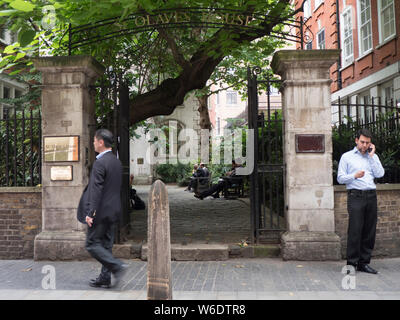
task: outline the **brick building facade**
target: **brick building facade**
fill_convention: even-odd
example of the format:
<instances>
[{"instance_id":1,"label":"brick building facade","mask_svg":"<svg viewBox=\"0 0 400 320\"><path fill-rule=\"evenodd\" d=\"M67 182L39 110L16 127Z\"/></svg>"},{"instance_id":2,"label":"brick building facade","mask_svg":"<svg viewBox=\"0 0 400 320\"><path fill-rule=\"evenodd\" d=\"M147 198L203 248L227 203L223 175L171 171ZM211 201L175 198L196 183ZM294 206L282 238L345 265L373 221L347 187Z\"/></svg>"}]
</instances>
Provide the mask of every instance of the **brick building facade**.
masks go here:
<instances>
[{"instance_id":1,"label":"brick building facade","mask_svg":"<svg viewBox=\"0 0 400 320\"><path fill-rule=\"evenodd\" d=\"M341 49L342 53L339 61L331 67L332 90L332 102L336 102L340 99L349 97L354 103L356 96L360 103L370 103L372 99L380 97L382 105L386 100L400 100L400 43L398 35L400 31L400 1L394 0L305 0L304 5L304 13L300 13L312 32L306 31L306 35L312 35L313 41L307 45L305 49ZM303 4L303 0L297 0L293 2L297 9Z\"/></svg>"}]
</instances>

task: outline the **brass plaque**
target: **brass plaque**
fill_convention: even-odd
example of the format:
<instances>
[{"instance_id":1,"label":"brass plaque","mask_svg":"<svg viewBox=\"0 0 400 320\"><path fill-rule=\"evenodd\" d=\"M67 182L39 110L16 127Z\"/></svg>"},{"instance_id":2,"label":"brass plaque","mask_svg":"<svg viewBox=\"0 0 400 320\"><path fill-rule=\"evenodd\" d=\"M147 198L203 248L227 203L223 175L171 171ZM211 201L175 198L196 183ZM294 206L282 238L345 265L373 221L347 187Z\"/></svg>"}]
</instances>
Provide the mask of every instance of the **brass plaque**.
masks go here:
<instances>
[{"instance_id":1,"label":"brass plaque","mask_svg":"<svg viewBox=\"0 0 400 320\"><path fill-rule=\"evenodd\" d=\"M296 134L295 137L296 153L324 153L325 151L325 135L323 134Z\"/></svg>"},{"instance_id":2,"label":"brass plaque","mask_svg":"<svg viewBox=\"0 0 400 320\"><path fill-rule=\"evenodd\" d=\"M73 173L72 166L52 166L50 170L51 170L50 174L51 178L51 181L72 181L73 179Z\"/></svg>"},{"instance_id":3,"label":"brass plaque","mask_svg":"<svg viewBox=\"0 0 400 320\"><path fill-rule=\"evenodd\" d=\"M43 137L44 162L64 162L79 161L79 136L58 136L54 137Z\"/></svg>"},{"instance_id":4,"label":"brass plaque","mask_svg":"<svg viewBox=\"0 0 400 320\"><path fill-rule=\"evenodd\" d=\"M144 159L142 158L137 158L137 164L141 164L140 165L144 164Z\"/></svg>"}]
</instances>

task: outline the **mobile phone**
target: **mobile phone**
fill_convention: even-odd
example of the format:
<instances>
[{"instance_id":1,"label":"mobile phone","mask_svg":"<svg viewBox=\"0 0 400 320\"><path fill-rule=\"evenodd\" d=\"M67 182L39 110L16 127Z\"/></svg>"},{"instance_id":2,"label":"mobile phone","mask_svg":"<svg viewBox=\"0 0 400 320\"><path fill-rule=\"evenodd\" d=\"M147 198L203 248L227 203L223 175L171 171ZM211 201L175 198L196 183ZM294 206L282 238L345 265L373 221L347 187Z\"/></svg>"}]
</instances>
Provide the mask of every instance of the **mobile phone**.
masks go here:
<instances>
[{"instance_id":1,"label":"mobile phone","mask_svg":"<svg viewBox=\"0 0 400 320\"><path fill-rule=\"evenodd\" d=\"M369 153L373 150L372 149L370 146L367 150L368 154Z\"/></svg>"}]
</instances>

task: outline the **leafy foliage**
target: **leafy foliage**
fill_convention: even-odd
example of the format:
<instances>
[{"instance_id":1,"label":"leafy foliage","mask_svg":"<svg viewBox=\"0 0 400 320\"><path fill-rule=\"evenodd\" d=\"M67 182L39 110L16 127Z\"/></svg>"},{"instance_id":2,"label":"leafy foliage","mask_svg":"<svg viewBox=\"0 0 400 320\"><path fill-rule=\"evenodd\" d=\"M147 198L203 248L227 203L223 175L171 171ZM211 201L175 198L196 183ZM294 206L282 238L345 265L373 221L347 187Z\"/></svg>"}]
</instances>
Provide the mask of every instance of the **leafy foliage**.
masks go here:
<instances>
[{"instance_id":1,"label":"leafy foliage","mask_svg":"<svg viewBox=\"0 0 400 320\"><path fill-rule=\"evenodd\" d=\"M281 28L280 23L293 16L293 11L288 0L220 0L216 1L204 0L194 2L187 0L114 0L104 1L82 0L52 0L46 1L0 0L0 25L5 25L14 32L18 33L18 41L5 48L0 64L0 68L14 68L15 73L23 66L32 67L30 58L39 55L67 55L66 45L69 41L68 26L92 25L96 22L115 17L120 17L117 22L103 28L86 31L85 37L101 36L106 32L115 32L132 29L132 19L126 19L129 15L139 11L151 14L157 10L172 8L228 8L261 15L261 19L248 21L250 25L259 27L258 32L237 28L182 28L176 29L156 28L138 33L125 34L121 37L114 36L106 40L74 48L71 53L92 55L105 66L109 67L123 79L131 78L132 106L138 108L132 114L131 123L143 120L151 116L171 113L176 106L182 103L184 95L194 89L201 89L218 64L221 63L214 76L214 83L221 79L237 88L244 88L240 80L245 79L246 65L255 64L262 66L268 65L267 57L281 41L267 36L272 32ZM165 96L171 95L169 102Z\"/></svg>"},{"instance_id":2,"label":"leafy foliage","mask_svg":"<svg viewBox=\"0 0 400 320\"><path fill-rule=\"evenodd\" d=\"M369 123L367 127L370 129L373 135L372 142L376 147L376 151L385 170L385 176L377 181L381 183L400 183L400 173L399 169L400 165L400 151L398 147L398 143L400 139L400 120L398 116L392 112L387 112L384 114L380 114L375 122ZM351 118L347 117L347 123L335 126L332 131L333 153L333 180L334 184L338 184L337 179L337 175L338 165L342 154L354 148L355 146L356 132L365 126L355 121Z\"/></svg>"}]
</instances>

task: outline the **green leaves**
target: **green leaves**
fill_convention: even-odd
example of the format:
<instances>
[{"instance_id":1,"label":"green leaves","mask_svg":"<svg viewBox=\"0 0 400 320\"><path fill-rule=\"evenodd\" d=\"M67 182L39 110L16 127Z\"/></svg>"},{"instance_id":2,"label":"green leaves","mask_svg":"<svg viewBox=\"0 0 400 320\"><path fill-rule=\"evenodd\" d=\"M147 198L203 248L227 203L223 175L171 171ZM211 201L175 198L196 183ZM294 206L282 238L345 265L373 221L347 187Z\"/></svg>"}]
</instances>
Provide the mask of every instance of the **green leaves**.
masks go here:
<instances>
[{"instance_id":1,"label":"green leaves","mask_svg":"<svg viewBox=\"0 0 400 320\"><path fill-rule=\"evenodd\" d=\"M0 16L8 16L14 13L18 12L18 10L3 10L1 11L0 12Z\"/></svg>"},{"instance_id":2,"label":"green leaves","mask_svg":"<svg viewBox=\"0 0 400 320\"><path fill-rule=\"evenodd\" d=\"M34 30L22 30L18 35L18 40L21 46L24 47L28 45L34 40L36 33Z\"/></svg>"},{"instance_id":3,"label":"green leaves","mask_svg":"<svg viewBox=\"0 0 400 320\"><path fill-rule=\"evenodd\" d=\"M10 3L10 7L11 7L17 10L25 12L29 12L33 11L36 6L33 4L29 2L21 0L16 0Z\"/></svg>"}]
</instances>

